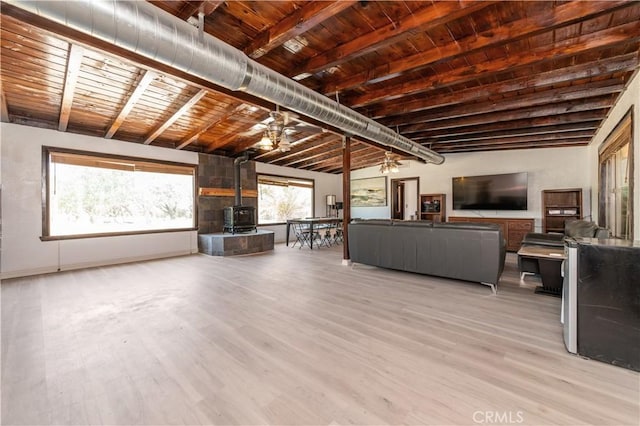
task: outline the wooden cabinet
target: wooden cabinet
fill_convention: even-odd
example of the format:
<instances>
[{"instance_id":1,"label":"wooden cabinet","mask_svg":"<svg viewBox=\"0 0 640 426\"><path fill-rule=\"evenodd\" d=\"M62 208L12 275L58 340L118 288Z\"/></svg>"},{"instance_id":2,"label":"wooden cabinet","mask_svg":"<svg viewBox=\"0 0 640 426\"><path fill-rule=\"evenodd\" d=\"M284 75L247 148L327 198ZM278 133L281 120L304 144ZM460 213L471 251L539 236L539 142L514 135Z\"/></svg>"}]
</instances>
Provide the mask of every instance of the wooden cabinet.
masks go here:
<instances>
[{"instance_id":1,"label":"wooden cabinet","mask_svg":"<svg viewBox=\"0 0 640 426\"><path fill-rule=\"evenodd\" d=\"M506 231L505 235L507 250L512 251L518 251L526 234L534 231L534 219L506 219Z\"/></svg>"},{"instance_id":2,"label":"wooden cabinet","mask_svg":"<svg viewBox=\"0 0 640 426\"><path fill-rule=\"evenodd\" d=\"M518 218L500 218L468 217L450 217L448 222L464 222L487 223L492 223L497 224L501 227L506 243L506 249L509 251L515 251L519 250L523 239L526 234L534 231L534 219Z\"/></svg>"},{"instance_id":3,"label":"wooden cabinet","mask_svg":"<svg viewBox=\"0 0 640 426\"><path fill-rule=\"evenodd\" d=\"M543 232L556 232L560 233L564 232L564 225L567 220L574 220L582 218L582 189L552 189L552 190L542 190L542 224Z\"/></svg>"},{"instance_id":4,"label":"wooden cabinet","mask_svg":"<svg viewBox=\"0 0 640 426\"><path fill-rule=\"evenodd\" d=\"M420 220L427 220L435 222L446 222L446 194L420 194Z\"/></svg>"}]
</instances>

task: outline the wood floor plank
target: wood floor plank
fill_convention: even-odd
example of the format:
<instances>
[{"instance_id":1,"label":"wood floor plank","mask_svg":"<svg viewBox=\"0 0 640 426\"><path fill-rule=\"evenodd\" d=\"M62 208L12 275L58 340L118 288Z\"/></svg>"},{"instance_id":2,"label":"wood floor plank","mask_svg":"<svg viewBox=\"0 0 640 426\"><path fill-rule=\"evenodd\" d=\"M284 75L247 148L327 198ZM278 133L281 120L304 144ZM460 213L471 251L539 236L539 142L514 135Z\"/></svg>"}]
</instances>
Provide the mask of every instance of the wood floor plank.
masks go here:
<instances>
[{"instance_id":1,"label":"wood floor plank","mask_svg":"<svg viewBox=\"0 0 640 426\"><path fill-rule=\"evenodd\" d=\"M2 424L245 424L476 424L489 413L507 416L521 424L558 424L637 425L640 421L640 374L631 371L568 354L563 346L559 298L533 294L536 277L527 277L528 285L520 285L515 255L509 254L497 296L480 284L381 269L360 264L341 266L342 246L310 251L278 245L272 253L235 257L189 256L2 281Z\"/></svg>"}]
</instances>

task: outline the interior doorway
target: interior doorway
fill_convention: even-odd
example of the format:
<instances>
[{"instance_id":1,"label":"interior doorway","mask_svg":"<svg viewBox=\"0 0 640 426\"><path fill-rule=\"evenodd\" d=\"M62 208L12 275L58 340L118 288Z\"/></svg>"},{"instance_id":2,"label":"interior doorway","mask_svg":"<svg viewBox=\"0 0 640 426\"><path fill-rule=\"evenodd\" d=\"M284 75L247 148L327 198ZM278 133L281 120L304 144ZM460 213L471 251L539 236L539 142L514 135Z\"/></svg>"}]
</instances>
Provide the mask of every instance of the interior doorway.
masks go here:
<instances>
[{"instance_id":1,"label":"interior doorway","mask_svg":"<svg viewBox=\"0 0 640 426\"><path fill-rule=\"evenodd\" d=\"M419 219L419 177L411 177L407 178L391 179L391 191L392 195L391 210L391 218L394 219L406 220Z\"/></svg>"}]
</instances>

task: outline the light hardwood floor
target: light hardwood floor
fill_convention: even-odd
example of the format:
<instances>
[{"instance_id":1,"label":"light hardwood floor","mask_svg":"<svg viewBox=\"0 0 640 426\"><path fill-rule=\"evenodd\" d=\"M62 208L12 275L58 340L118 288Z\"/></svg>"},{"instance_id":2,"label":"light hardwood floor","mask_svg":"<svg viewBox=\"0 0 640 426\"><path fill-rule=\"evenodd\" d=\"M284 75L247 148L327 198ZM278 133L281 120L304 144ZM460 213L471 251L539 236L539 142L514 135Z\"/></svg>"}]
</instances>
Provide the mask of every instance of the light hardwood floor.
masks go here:
<instances>
[{"instance_id":1,"label":"light hardwood floor","mask_svg":"<svg viewBox=\"0 0 640 426\"><path fill-rule=\"evenodd\" d=\"M198 255L2 281L2 424L513 424L639 424L640 375L631 371L567 354L562 341L559 298L533 294L532 287L520 287L514 257L511 253L496 296L484 285L397 272L361 265L341 266L342 247L309 251L277 245L273 253L227 258Z\"/></svg>"}]
</instances>

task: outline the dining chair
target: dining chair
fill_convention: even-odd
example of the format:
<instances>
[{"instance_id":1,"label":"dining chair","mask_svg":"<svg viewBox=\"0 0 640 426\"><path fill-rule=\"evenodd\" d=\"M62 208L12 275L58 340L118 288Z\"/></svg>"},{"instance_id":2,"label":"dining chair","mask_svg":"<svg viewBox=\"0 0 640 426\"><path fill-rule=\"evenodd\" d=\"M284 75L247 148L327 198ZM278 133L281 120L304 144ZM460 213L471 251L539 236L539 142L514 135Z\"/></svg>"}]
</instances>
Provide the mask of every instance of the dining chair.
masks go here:
<instances>
[{"instance_id":1,"label":"dining chair","mask_svg":"<svg viewBox=\"0 0 640 426\"><path fill-rule=\"evenodd\" d=\"M311 234L308 226L300 223L292 223L291 227L296 238L296 240L291 247L295 247L298 242L300 244L299 248L301 249L305 244L311 247L311 238L314 238ZM313 233L316 234L316 232Z\"/></svg>"},{"instance_id":2,"label":"dining chair","mask_svg":"<svg viewBox=\"0 0 640 426\"><path fill-rule=\"evenodd\" d=\"M342 222L337 222L335 228L334 233L333 240L335 244L338 244L343 242L343 226Z\"/></svg>"},{"instance_id":3,"label":"dining chair","mask_svg":"<svg viewBox=\"0 0 640 426\"><path fill-rule=\"evenodd\" d=\"M331 223L332 224L326 224L320 229L318 234L319 236L318 246L322 246L329 247L331 246L334 240L335 234L335 224Z\"/></svg>"}]
</instances>

